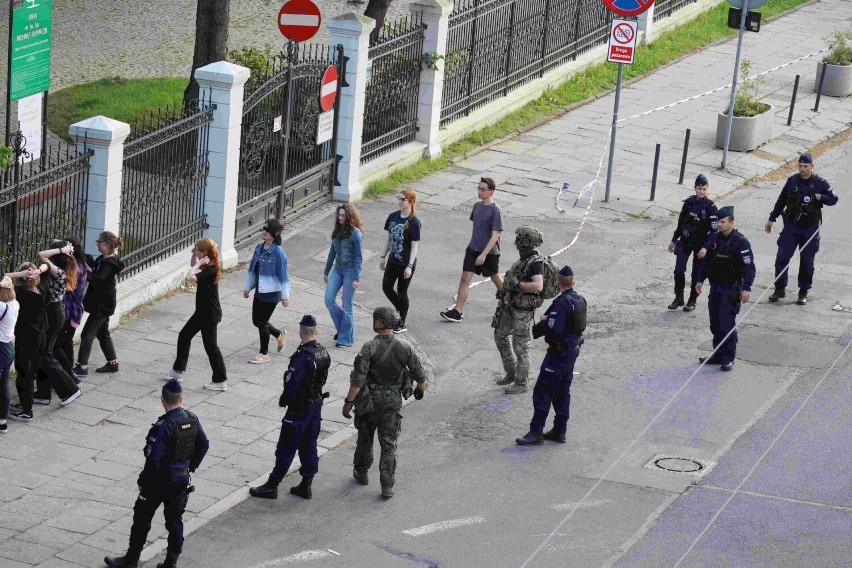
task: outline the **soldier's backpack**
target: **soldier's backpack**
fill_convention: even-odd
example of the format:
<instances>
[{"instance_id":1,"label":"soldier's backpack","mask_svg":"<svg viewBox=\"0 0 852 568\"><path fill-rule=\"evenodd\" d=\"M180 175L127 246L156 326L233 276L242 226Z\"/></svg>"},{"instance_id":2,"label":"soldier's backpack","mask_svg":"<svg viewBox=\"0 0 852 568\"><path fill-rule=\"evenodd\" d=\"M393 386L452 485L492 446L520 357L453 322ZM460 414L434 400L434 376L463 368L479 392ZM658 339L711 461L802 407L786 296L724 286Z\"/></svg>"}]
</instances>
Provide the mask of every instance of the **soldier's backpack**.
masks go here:
<instances>
[{"instance_id":1,"label":"soldier's backpack","mask_svg":"<svg viewBox=\"0 0 852 568\"><path fill-rule=\"evenodd\" d=\"M542 257L543 290L540 294L543 299L551 299L555 297L559 294L558 280L558 274L559 270L549 256L547 257Z\"/></svg>"}]
</instances>

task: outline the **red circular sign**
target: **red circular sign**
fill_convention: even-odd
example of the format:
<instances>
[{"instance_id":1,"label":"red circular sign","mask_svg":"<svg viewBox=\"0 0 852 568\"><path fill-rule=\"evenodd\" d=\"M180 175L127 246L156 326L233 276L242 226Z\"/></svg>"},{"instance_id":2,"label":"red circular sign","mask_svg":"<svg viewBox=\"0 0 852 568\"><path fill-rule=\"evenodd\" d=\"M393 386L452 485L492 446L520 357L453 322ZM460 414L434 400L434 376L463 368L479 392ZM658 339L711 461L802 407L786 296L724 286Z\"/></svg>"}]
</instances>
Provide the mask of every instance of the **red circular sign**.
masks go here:
<instances>
[{"instance_id":1,"label":"red circular sign","mask_svg":"<svg viewBox=\"0 0 852 568\"><path fill-rule=\"evenodd\" d=\"M624 44L628 44L632 42L634 38L634 32L632 27L627 24L623 23L615 26L613 30L613 38L617 43Z\"/></svg>"},{"instance_id":2,"label":"red circular sign","mask_svg":"<svg viewBox=\"0 0 852 568\"><path fill-rule=\"evenodd\" d=\"M338 72L336 66L331 65L325 70L322 79L320 98L320 104L323 112L327 112L333 108L336 98L338 83Z\"/></svg>"},{"instance_id":3,"label":"red circular sign","mask_svg":"<svg viewBox=\"0 0 852 568\"><path fill-rule=\"evenodd\" d=\"M647 11L653 4L654 0L603 0L604 5L611 11L622 16L637 16Z\"/></svg>"},{"instance_id":4,"label":"red circular sign","mask_svg":"<svg viewBox=\"0 0 852 568\"><path fill-rule=\"evenodd\" d=\"M306 41L314 36L319 29L321 21L321 14L317 5L312 0L290 0L282 6L278 16L278 26L281 33L287 38L296 42Z\"/></svg>"}]
</instances>

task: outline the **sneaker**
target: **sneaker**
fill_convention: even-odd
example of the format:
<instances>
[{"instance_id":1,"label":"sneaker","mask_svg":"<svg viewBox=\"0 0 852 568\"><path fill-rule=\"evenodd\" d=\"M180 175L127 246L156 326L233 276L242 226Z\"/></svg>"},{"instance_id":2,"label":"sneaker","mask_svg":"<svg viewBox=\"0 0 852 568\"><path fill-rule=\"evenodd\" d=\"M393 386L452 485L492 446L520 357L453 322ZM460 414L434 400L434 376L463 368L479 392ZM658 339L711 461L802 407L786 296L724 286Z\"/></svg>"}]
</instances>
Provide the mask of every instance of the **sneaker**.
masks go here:
<instances>
[{"instance_id":1,"label":"sneaker","mask_svg":"<svg viewBox=\"0 0 852 568\"><path fill-rule=\"evenodd\" d=\"M260 354L260 353L255 356L251 358L248 362L252 364L262 364L267 363L271 360L267 354Z\"/></svg>"},{"instance_id":2,"label":"sneaker","mask_svg":"<svg viewBox=\"0 0 852 568\"><path fill-rule=\"evenodd\" d=\"M283 328L279 330L280 334L277 340L277 351L280 353L284 348L286 344L286 332Z\"/></svg>"},{"instance_id":3,"label":"sneaker","mask_svg":"<svg viewBox=\"0 0 852 568\"><path fill-rule=\"evenodd\" d=\"M34 398L33 401L34 404L45 405L45 406L50 405L51 401L50 399L38 398Z\"/></svg>"},{"instance_id":4,"label":"sneaker","mask_svg":"<svg viewBox=\"0 0 852 568\"><path fill-rule=\"evenodd\" d=\"M404 321L400 320L396 325L393 330L393 333L398 334L407 331L407 329L406 325Z\"/></svg>"},{"instance_id":5,"label":"sneaker","mask_svg":"<svg viewBox=\"0 0 852 568\"><path fill-rule=\"evenodd\" d=\"M82 391L78 389L76 392L64 399L60 400L59 405L64 407L70 404L82 395Z\"/></svg>"},{"instance_id":6,"label":"sneaker","mask_svg":"<svg viewBox=\"0 0 852 568\"><path fill-rule=\"evenodd\" d=\"M96 369L96 373L115 373L119 371L119 365L117 361L106 362L108 363L101 367Z\"/></svg>"},{"instance_id":7,"label":"sneaker","mask_svg":"<svg viewBox=\"0 0 852 568\"><path fill-rule=\"evenodd\" d=\"M169 370L161 372L160 375L161 379L167 381L173 379L177 380L179 382L183 382L182 372L177 371L173 369L169 369Z\"/></svg>"},{"instance_id":8,"label":"sneaker","mask_svg":"<svg viewBox=\"0 0 852 568\"><path fill-rule=\"evenodd\" d=\"M336 343L335 347L336 346L338 348L346 348L351 346L354 344L348 344Z\"/></svg>"},{"instance_id":9,"label":"sneaker","mask_svg":"<svg viewBox=\"0 0 852 568\"><path fill-rule=\"evenodd\" d=\"M214 391L219 391L223 392L228 390L227 380L222 382L213 382L204 384L203 387L204 389Z\"/></svg>"},{"instance_id":10,"label":"sneaker","mask_svg":"<svg viewBox=\"0 0 852 568\"><path fill-rule=\"evenodd\" d=\"M81 383L81 379L80 378L77 374L72 371L71 376L72 380L74 381L76 385L79 385Z\"/></svg>"},{"instance_id":11,"label":"sneaker","mask_svg":"<svg viewBox=\"0 0 852 568\"><path fill-rule=\"evenodd\" d=\"M0 425L0 434L4 434L7 433L8 427L6 423L5 422L1 424Z\"/></svg>"},{"instance_id":12,"label":"sneaker","mask_svg":"<svg viewBox=\"0 0 852 568\"><path fill-rule=\"evenodd\" d=\"M83 366L78 363L72 370L75 375L80 376L86 376L88 375L88 371L87 366Z\"/></svg>"},{"instance_id":13,"label":"sneaker","mask_svg":"<svg viewBox=\"0 0 852 568\"><path fill-rule=\"evenodd\" d=\"M449 321L457 323L461 322L463 316L461 312L454 308L446 311L440 312L441 317Z\"/></svg>"},{"instance_id":14,"label":"sneaker","mask_svg":"<svg viewBox=\"0 0 852 568\"><path fill-rule=\"evenodd\" d=\"M17 412L10 412L9 417L10 419L23 422L27 422L31 421L33 417L32 414L26 413L22 411Z\"/></svg>"}]
</instances>

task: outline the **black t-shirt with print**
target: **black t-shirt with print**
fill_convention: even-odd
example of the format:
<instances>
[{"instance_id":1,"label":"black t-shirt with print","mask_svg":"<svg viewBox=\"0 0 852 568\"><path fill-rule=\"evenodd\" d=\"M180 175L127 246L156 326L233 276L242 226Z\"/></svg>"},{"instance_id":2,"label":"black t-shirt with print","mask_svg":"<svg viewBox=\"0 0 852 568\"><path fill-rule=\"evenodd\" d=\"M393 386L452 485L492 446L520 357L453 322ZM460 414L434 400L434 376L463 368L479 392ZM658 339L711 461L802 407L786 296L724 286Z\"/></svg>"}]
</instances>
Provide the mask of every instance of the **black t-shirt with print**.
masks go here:
<instances>
[{"instance_id":1,"label":"black t-shirt with print","mask_svg":"<svg viewBox=\"0 0 852 568\"><path fill-rule=\"evenodd\" d=\"M197 282L196 303L196 312L203 320L215 323L219 323L222 318L222 312L218 290L218 283L215 282L216 272L216 267L207 265L196 275Z\"/></svg>"},{"instance_id":2,"label":"black t-shirt with print","mask_svg":"<svg viewBox=\"0 0 852 568\"><path fill-rule=\"evenodd\" d=\"M397 265L407 266L410 258L412 242L420 240L421 223L418 217L403 217L400 211L396 211L388 216L384 228L389 234L388 241L390 253L388 259L389 262ZM407 222L408 230L404 230Z\"/></svg>"}]
</instances>

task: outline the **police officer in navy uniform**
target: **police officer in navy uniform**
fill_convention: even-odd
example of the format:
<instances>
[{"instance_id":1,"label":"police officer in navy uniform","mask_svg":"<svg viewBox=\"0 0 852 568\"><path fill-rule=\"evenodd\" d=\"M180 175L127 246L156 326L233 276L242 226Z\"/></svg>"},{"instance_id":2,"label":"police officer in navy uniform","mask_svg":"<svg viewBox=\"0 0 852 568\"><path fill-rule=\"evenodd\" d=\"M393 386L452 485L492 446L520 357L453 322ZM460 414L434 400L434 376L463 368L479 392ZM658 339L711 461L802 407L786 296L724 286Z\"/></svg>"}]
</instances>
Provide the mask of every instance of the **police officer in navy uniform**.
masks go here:
<instances>
[{"instance_id":1,"label":"police officer in navy uniform","mask_svg":"<svg viewBox=\"0 0 852 568\"><path fill-rule=\"evenodd\" d=\"M300 472L302 479L299 485L290 488L290 493L306 499L312 499L312 481L318 470L317 440L320 430L323 399L329 395L321 391L326 382L331 361L328 351L317 341L317 323L313 315L304 315L299 324L300 345L291 357L289 365L284 377L283 391L279 399L279 406L287 407L277 445L275 466L264 484L249 489L253 497L276 499L278 495L278 486L286 475L297 451L301 462Z\"/></svg>"},{"instance_id":2,"label":"police officer in navy uniform","mask_svg":"<svg viewBox=\"0 0 852 568\"><path fill-rule=\"evenodd\" d=\"M721 364L722 371L731 371L734 365L738 337L736 327L736 317L740 310L741 304L749 300L751 287L756 275L753 252L747 238L734 228L734 206L727 206L718 210L718 233L710 235L705 246L698 254L703 260L699 267L695 290L697 294L701 293L704 280L709 278L711 287L708 304L714 351L710 357L703 357L699 360L711 364Z\"/></svg>"},{"instance_id":3,"label":"police officer in navy uniform","mask_svg":"<svg viewBox=\"0 0 852 568\"><path fill-rule=\"evenodd\" d=\"M694 311L697 298L695 291L696 278L699 261L697 257L698 252L702 247L709 233L716 232L717 212L717 207L707 196L709 182L703 174L699 174L696 179L694 188L695 194L684 200L676 228L671 242L668 247L668 252L676 254L676 263L674 271L675 291L675 299L667 308L672 311L682 306L685 312ZM685 272L689 256L693 257L689 297L684 306Z\"/></svg>"},{"instance_id":4,"label":"police officer in navy uniform","mask_svg":"<svg viewBox=\"0 0 852 568\"><path fill-rule=\"evenodd\" d=\"M822 219L822 209L823 205L834 206L838 201L838 197L825 179L813 173L814 164L812 156L807 152L800 156L798 163L799 173L788 178L778 198L765 226L765 233L771 233L773 223L782 215L784 222L784 226L777 241L778 249L775 262L775 290L769 298L769 302L776 302L786 295L785 290L788 280L788 265L797 248L801 251L798 278L799 290L797 304L806 305L808 290L812 287L815 256L819 249L820 238L819 231Z\"/></svg>"},{"instance_id":5,"label":"police officer in navy uniform","mask_svg":"<svg viewBox=\"0 0 852 568\"><path fill-rule=\"evenodd\" d=\"M533 393L534 412L529 431L524 437L516 439L518 445L541 445L545 439L565 444L570 401L570 388L573 376L573 368L583 342L582 334L586 327L587 301L573 289L575 282L575 276L570 266L565 266L559 271L558 282L560 292L538 322L533 327L533 338L544 336L548 346ZM555 414L553 427L549 432L543 433L551 404Z\"/></svg>"},{"instance_id":6,"label":"police officer in navy uniform","mask_svg":"<svg viewBox=\"0 0 852 568\"><path fill-rule=\"evenodd\" d=\"M139 495L135 504L128 550L123 557L105 557L105 564L111 567L137 567L140 555L146 542L152 519L160 504L164 505L165 526L168 532L167 556L165 562L157 564L157 568L174 568L183 546L183 527L182 516L187 504L188 496L194 489L190 484L190 474L199 466L208 450L209 442L197 417L181 407L183 397L180 383L175 379L171 379L162 387L161 402L166 411L151 428L148 433L144 450L145 466L138 479Z\"/></svg>"}]
</instances>

